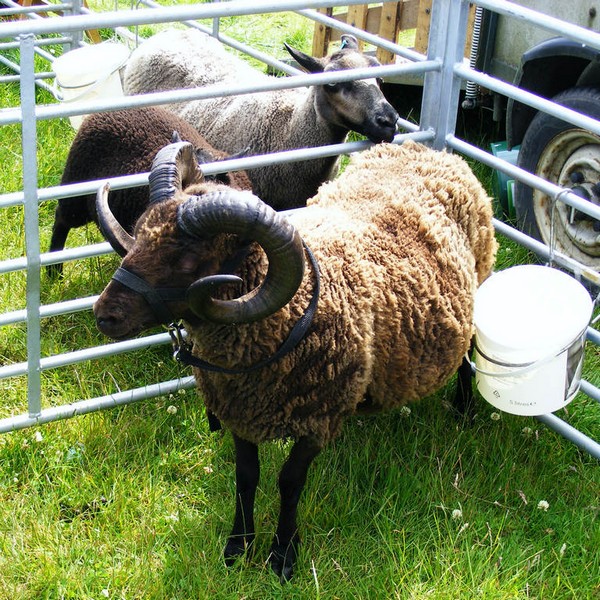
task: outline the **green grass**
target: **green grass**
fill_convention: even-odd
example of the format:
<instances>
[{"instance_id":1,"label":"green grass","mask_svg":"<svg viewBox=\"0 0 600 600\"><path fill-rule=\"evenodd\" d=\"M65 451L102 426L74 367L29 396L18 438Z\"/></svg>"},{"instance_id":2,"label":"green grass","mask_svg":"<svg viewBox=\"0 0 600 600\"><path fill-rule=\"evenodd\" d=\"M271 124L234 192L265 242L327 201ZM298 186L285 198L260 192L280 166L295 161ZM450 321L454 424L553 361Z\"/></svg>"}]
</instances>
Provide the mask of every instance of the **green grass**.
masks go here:
<instances>
[{"instance_id":1,"label":"green grass","mask_svg":"<svg viewBox=\"0 0 600 600\"><path fill-rule=\"evenodd\" d=\"M234 486L233 446L228 434L210 434L201 401L193 390L0 436L0 599L226 599L309 598L345 599L599 598L600 546L600 477L597 461L533 419L501 415L479 398L473 425L458 422L447 408L453 392L453 382L436 395L410 407L412 411L348 420L340 437L315 460L300 508L300 532L304 540L293 581L282 588L265 563L278 509L276 475L289 447L282 442L261 447L262 475L257 501L256 555L228 570L220 559L232 518ZM44 406L51 406L188 374L172 362L165 347L43 372ZM42 298L46 303L98 293L112 274L118 260L113 256L67 264L64 282L42 281ZM44 354L53 354L104 343L89 312L44 320L42 328ZM58 184L73 133L66 120L39 123L40 187ZM0 189L5 192L22 189L19 127L0 127ZM24 247L21 208L0 209L0 259L21 257ZM588 435L599 436L600 406L581 394L560 415ZM0 379L0 418L26 411L26 378ZM0 354L3 364L26 360L24 325L0 328ZM22 272L0 276L0 312L25 307L25 280ZM270 28L253 25L251 35L259 38L269 32L264 48L280 46L281 37L308 51L307 32L287 27ZM501 238L498 268L533 260L524 250ZM600 386L600 348L589 346L584 376ZM40 206L41 248L46 249L53 218L53 202ZM93 226L72 233L71 246L101 239ZM18 88L0 87L2 106L18 106ZM247 21L230 20L231 33L250 35ZM489 172L472 165L489 188ZM42 92L39 102L51 101Z\"/></svg>"}]
</instances>

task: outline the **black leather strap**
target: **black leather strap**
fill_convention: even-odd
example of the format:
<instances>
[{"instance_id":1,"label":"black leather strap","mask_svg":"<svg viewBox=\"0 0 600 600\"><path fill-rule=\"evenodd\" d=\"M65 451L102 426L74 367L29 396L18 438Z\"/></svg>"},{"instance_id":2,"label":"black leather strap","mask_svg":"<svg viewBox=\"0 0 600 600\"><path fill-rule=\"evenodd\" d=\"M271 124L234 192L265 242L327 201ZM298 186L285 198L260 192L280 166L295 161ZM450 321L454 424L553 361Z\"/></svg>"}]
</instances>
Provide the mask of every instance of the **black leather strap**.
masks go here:
<instances>
[{"instance_id":1,"label":"black leather strap","mask_svg":"<svg viewBox=\"0 0 600 600\"><path fill-rule=\"evenodd\" d=\"M154 288L143 279L131 272L119 266L112 278L122 284L143 296L150 306L158 319L160 323L168 325L173 322L175 318L169 309L166 303L185 299L186 288Z\"/></svg>"},{"instance_id":2,"label":"black leather strap","mask_svg":"<svg viewBox=\"0 0 600 600\"><path fill-rule=\"evenodd\" d=\"M295 324L287 338L275 353L268 358L248 367L238 368L227 368L214 365L195 356L191 352L191 346L183 340L179 326L174 324L170 326L171 334L174 344L174 358L184 364L209 371L227 374L239 374L248 373L264 367L278 360L291 351L305 336L311 324L317 308L320 291L320 274L318 264L311 250L304 244L305 250L314 274L314 285L311 299L304 313Z\"/></svg>"}]
</instances>

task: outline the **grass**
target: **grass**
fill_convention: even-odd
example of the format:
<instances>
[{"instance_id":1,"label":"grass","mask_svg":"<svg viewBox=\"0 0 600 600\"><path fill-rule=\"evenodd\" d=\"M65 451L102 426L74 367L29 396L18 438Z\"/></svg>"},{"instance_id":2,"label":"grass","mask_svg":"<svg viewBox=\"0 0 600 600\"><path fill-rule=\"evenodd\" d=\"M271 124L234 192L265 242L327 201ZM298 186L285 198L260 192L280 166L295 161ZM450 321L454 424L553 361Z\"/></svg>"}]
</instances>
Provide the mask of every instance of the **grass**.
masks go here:
<instances>
[{"instance_id":1,"label":"grass","mask_svg":"<svg viewBox=\"0 0 600 600\"><path fill-rule=\"evenodd\" d=\"M340 437L315 460L300 508L302 546L294 581L282 588L265 563L278 509L276 475L289 447L284 442L261 447L263 471L257 501L256 555L227 570L221 558L233 511L234 477L233 446L228 434L210 434L201 402L192 390L0 436L0 599L251 599L306 598L349 599L594 598L600 595L599 471L597 461L533 419L497 413L479 398L473 425L459 423L446 408L454 389L452 383L437 394L400 413L348 420ZM43 372L44 406L59 404L182 375L164 347ZM42 298L46 303L99 293L118 262L114 256L68 264L62 284L42 279ZM44 353L52 354L103 343L89 311L42 321ZM57 185L73 134L66 120L39 123L39 186ZM5 192L21 190L20 128L6 125L0 129L0 189ZM21 257L24 247L21 209L0 209L1 259ZM582 394L560 414L583 432L598 437L600 407ZM26 407L26 379L0 379L1 417L22 413ZM0 276L0 313L25 306L25 280L22 272ZM26 360L24 325L0 328L0 354L3 363ZM497 263L499 268L533 260L524 250L502 239ZM585 377L600 386L600 349L590 346L586 360ZM40 206L41 248L46 249L53 218L53 202ZM306 31L278 26L274 33L307 50ZM231 21L230 27L243 35L265 36L266 26L249 28L247 21ZM94 226L74 232L70 246L100 239ZM18 89L4 84L0 89L3 107L18 105ZM489 172L476 170L489 186ZM42 92L38 101L51 101Z\"/></svg>"}]
</instances>

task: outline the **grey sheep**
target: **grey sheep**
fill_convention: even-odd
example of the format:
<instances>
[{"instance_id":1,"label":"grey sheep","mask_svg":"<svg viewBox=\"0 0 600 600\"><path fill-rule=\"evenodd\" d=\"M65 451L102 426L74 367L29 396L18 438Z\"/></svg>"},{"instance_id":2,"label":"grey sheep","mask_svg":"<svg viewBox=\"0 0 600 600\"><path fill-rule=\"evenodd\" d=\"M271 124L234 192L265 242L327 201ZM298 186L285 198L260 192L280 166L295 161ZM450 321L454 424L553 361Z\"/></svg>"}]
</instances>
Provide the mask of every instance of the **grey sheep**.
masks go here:
<instances>
[{"instance_id":1,"label":"grey sheep","mask_svg":"<svg viewBox=\"0 0 600 600\"><path fill-rule=\"evenodd\" d=\"M193 174L183 179L176 163L191 171L191 148L177 144L160 152L153 166L156 181L180 180L185 191L164 190L136 225L135 238L120 237L123 262L93 308L100 331L115 339L129 338L167 318L182 319L188 334L197 385L206 405L234 435L236 451L236 507L233 527L224 552L228 565L252 545L255 534L253 510L259 474L258 443L289 438L296 440L279 476L281 509L269 561L282 580L291 578L299 544L296 515L298 502L312 460L339 432L344 419L359 412L394 409L438 391L460 367L472 339L474 294L479 284L491 273L496 249L490 199L462 158L408 141L402 145L380 144L355 157L340 178L323 185L306 208L278 214L249 192L237 192ZM181 289L163 308L147 304L147 296L175 286ZM103 196L99 196L99 213L108 225L114 224ZM133 287L128 274L135 273L137 282ZM243 259L233 260L243 247ZM186 188L187 181L201 181Z\"/></svg>"},{"instance_id":2,"label":"grey sheep","mask_svg":"<svg viewBox=\"0 0 600 600\"><path fill-rule=\"evenodd\" d=\"M227 158L227 154L212 147L190 124L163 108L140 108L90 115L84 120L70 148L60 185L148 172L155 156L159 149L173 142L174 133L180 138L195 145L198 162L204 163ZM50 252L64 249L69 230L97 221L94 193L79 196L62 198L57 204L49 248ZM148 204L148 187L138 187L110 192L110 205L118 220L129 233ZM250 189L250 183L245 171L218 175L217 179L238 189ZM62 272L62 263L47 266L49 274L55 276Z\"/></svg>"},{"instance_id":3,"label":"grey sheep","mask_svg":"<svg viewBox=\"0 0 600 600\"><path fill-rule=\"evenodd\" d=\"M213 146L233 154L247 147L253 155L293 149L313 147L344 142L349 130L361 133L374 142L391 141L395 134L398 115L382 94L377 79L366 80L192 101L168 106L174 112L194 125ZM212 37L192 29L182 31L171 29L153 36L140 45L131 55L124 73L124 90L129 95L184 88L207 86L215 84L228 85L253 84L270 78L224 49L223 45ZM337 156L317 159L252 169L249 173L254 193L277 210L303 206L316 192L320 184L337 173ZM344 34L341 49L323 59L314 58L285 45L293 58L307 71L315 73L354 68L364 68L379 65L376 59L359 51L356 38Z\"/></svg>"}]
</instances>

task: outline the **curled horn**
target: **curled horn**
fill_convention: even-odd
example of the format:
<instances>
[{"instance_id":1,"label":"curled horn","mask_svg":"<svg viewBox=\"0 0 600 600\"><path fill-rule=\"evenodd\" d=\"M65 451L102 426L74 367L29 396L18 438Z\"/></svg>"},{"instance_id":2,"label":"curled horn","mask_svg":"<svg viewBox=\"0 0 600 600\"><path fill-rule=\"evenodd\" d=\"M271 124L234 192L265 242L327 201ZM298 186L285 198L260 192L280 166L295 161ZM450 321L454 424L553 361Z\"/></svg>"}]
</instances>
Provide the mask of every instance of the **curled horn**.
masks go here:
<instances>
[{"instance_id":1,"label":"curled horn","mask_svg":"<svg viewBox=\"0 0 600 600\"><path fill-rule=\"evenodd\" d=\"M109 206L108 197L110 186L108 182L98 190L96 201L96 209L100 230L115 251L122 257L126 255L133 245L134 241L133 237L128 233L124 229L113 214Z\"/></svg>"},{"instance_id":2,"label":"curled horn","mask_svg":"<svg viewBox=\"0 0 600 600\"><path fill-rule=\"evenodd\" d=\"M178 212L178 226L191 237L203 237L224 233L238 234L244 240L257 242L264 249L269 262L267 274L261 285L242 296L232 300L217 300L210 295L221 285L240 280L230 275L215 275L199 279L187 289L187 298L190 308L199 316L216 323L248 323L262 319L275 312L289 302L301 284L304 271L304 252L301 236L287 220L250 193L227 190L191 197L180 205Z\"/></svg>"},{"instance_id":3,"label":"curled horn","mask_svg":"<svg viewBox=\"0 0 600 600\"><path fill-rule=\"evenodd\" d=\"M149 178L150 191L149 204L170 198L178 191L190 183L202 180L203 175L196 163L193 146L188 142L178 142L164 147L157 154L154 160ZM115 251L123 258L133 246L134 239L120 224L110 209L108 201L109 184L108 183L98 190L96 201L96 210L100 229Z\"/></svg>"},{"instance_id":4,"label":"curled horn","mask_svg":"<svg viewBox=\"0 0 600 600\"><path fill-rule=\"evenodd\" d=\"M154 159L149 177L150 195L148 203L152 204L173 197L176 192L181 190L191 183L202 181L203 175L197 164L192 143L179 141L166 146L159 151Z\"/></svg>"}]
</instances>

